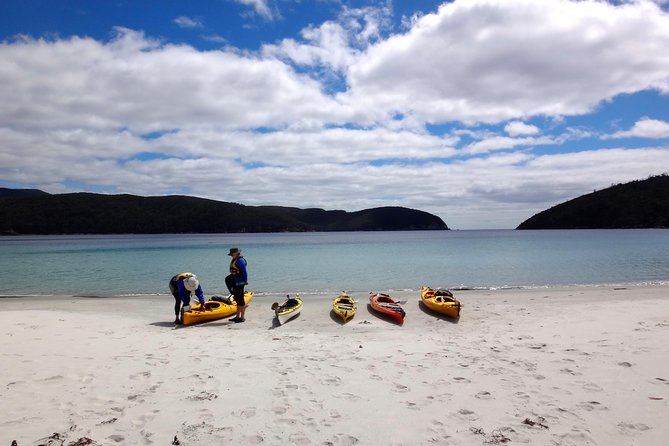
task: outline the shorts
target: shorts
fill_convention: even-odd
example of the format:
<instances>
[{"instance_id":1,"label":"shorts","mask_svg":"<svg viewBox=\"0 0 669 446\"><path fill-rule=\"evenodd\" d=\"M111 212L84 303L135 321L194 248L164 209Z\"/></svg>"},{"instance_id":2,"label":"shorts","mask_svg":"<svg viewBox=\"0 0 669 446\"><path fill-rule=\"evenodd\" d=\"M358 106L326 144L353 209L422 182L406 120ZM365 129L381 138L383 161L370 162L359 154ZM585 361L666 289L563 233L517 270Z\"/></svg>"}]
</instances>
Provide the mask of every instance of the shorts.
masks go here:
<instances>
[{"instance_id":1,"label":"shorts","mask_svg":"<svg viewBox=\"0 0 669 446\"><path fill-rule=\"evenodd\" d=\"M176 298L178 298L178 291L177 278L176 276L172 278L169 283L169 288L172 295Z\"/></svg>"},{"instance_id":2,"label":"shorts","mask_svg":"<svg viewBox=\"0 0 669 446\"><path fill-rule=\"evenodd\" d=\"M232 292L235 301L238 307L243 307L246 305L244 297L244 285L237 285L233 287Z\"/></svg>"}]
</instances>

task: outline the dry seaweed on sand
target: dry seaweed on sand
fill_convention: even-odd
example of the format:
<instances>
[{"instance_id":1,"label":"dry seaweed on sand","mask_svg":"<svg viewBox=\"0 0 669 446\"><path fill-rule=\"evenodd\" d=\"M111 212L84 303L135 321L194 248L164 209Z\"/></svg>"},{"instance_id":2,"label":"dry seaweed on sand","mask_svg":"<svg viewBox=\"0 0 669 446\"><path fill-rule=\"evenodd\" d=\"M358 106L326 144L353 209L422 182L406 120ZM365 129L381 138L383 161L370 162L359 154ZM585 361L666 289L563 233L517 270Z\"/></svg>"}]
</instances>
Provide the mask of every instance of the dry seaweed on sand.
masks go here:
<instances>
[{"instance_id":1,"label":"dry seaweed on sand","mask_svg":"<svg viewBox=\"0 0 669 446\"><path fill-rule=\"evenodd\" d=\"M35 442L35 446L64 446L67 439L64 435L57 432L49 436L40 439ZM87 446L91 445L95 446L99 444L90 438L86 437L82 437L78 439L70 442L65 446Z\"/></svg>"},{"instance_id":2,"label":"dry seaweed on sand","mask_svg":"<svg viewBox=\"0 0 669 446\"><path fill-rule=\"evenodd\" d=\"M67 446L80 446L97 445L97 443L93 440L87 437L82 437L78 439L78 440L70 442Z\"/></svg>"},{"instance_id":3,"label":"dry seaweed on sand","mask_svg":"<svg viewBox=\"0 0 669 446\"><path fill-rule=\"evenodd\" d=\"M549 429L549 427L542 423L546 420L542 417L539 417L537 422L529 419L530 418L525 418L524 422L522 423L531 426L538 426L547 429Z\"/></svg>"}]
</instances>

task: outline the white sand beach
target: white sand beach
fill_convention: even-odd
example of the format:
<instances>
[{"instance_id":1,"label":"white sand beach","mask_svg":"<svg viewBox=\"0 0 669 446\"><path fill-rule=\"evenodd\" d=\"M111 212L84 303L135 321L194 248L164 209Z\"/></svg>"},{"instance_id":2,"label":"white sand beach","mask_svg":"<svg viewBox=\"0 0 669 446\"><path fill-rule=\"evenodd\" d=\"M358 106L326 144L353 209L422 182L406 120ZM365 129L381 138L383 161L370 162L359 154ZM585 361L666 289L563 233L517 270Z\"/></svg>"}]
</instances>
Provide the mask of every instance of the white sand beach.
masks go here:
<instances>
[{"instance_id":1,"label":"white sand beach","mask_svg":"<svg viewBox=\"0 0 669 446\"><path fill-rule=\"evenodd\" d=\"M405 326L397 326L369 312L365 293L351 294L361 302L356 317L343 326L330 316L330 297L303 295L305 306L301 316L278 328L273 325L272 297L256 297L249 308L245 324L217 321L198 326L174 328L171 296L102 298L64 296L0 298L0 354L3 362L0 378L0 445L32 445L50 435L62 439L41 444L73 444L89 437L95 444L170 445L176 435L181 445L251 444L344 445L414 445L423 444L468 445L503 443L541 445L666 445L669 435L669 286L627 286L619 287L574 287L542 289L456 292L465 306L457 323L426 313L419 304L419 292L391 293L407 300Z\"/></svg>"}]
</instances>

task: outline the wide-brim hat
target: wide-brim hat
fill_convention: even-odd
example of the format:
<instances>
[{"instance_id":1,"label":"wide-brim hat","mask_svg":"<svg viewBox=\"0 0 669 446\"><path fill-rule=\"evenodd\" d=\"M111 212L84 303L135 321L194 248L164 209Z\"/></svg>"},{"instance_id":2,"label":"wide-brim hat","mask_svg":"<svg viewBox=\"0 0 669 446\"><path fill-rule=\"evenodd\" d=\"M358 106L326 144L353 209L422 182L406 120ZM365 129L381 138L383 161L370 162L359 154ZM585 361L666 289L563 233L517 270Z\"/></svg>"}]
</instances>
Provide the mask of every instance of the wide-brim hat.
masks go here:
<instances>
[{"instance_id":1,"label":"wide-brim hat","mask_svg":"<svg viewBox=\"0 0 669 446\"><path fill-rule=\"evenodd\" d=\"M234 255L235 254L240 253L242 252L238 249L240 248L231 248L228 254L230 256Z\"/></svg>"}]
</instances>

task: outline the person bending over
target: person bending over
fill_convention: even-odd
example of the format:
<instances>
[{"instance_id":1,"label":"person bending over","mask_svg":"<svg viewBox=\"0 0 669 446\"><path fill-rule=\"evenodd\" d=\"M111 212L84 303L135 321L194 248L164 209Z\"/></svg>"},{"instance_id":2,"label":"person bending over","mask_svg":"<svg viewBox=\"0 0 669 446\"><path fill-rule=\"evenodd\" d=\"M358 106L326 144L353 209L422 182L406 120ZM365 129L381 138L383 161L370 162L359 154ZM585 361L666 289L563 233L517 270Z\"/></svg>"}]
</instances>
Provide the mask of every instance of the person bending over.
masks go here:
<instances>
[{"instance_id":1,"label":"person bending over","mask_svg":"<svg viewBox=\"0 0 669 446\"><path fill-rule=\"evenodd\" d=\"M169 283L169 288L175 300L175 304L174 308L175 314L175 324L179 324L183 322L180 316L182 316L182 310L188 310L192 292L194 292L197 297L199 302L204 306L205 298L197 277L195 274L188 272L184 272L174 276Z\"/></svg>"}]
</instances>

